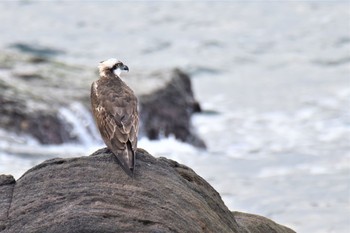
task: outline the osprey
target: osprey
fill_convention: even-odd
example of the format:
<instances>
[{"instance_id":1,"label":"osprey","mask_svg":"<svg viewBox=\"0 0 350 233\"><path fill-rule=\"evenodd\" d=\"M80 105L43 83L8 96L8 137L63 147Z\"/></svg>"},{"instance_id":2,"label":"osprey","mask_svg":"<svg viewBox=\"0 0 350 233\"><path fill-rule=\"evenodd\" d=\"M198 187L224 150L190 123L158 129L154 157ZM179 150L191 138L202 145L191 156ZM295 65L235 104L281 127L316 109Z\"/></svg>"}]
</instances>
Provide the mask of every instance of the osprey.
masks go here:
<instances>
[{"instance_id":1,"label":"osprey","mask_svg":"<svg viewBox=\"0 0 350 233\"><path fill-rule=\"evenodd\" d=\"M123 168L128 175L133 176L135 161L135 152L137 148L138 125L139 123L137 105L138 105L136 96L129 86L121 80L120 75L121 71L129 71L128 67L114 57L100 63L98 67L99 68L100 78L96 81L92 83L91 90L91 100L93 115L99 130L104 141L107 146L113 153L121 164Z\"/></svg>"}]
</instances>

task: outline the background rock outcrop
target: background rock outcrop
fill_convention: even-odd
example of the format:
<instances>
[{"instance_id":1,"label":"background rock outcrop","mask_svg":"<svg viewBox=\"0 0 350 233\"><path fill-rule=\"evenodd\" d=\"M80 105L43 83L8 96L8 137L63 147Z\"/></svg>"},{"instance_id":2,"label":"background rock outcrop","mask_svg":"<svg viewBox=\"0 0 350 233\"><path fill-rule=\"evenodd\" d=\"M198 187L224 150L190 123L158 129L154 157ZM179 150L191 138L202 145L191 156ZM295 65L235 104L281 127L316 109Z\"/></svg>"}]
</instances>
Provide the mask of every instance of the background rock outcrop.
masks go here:
<instances>
[{"instance_id":1,"label":"background rock outcrop","mask_svg":"<svg viewBox=\"0 0 350 233\"><path fill-rule=\"evenodd\" d=\"M54 159L48 160L32 168L16 181L10 176L0 175L0 232L4 233L37 232L51 233L56 232L211 232L223 232L260 233L264 232L289 233L295 232L290 229L277 224L270 220L259 216L235 212L231 212L224 204L219 195L206 181L197 175L189 168L174 161L163 158L154 158L142 149L138 149L135 175L134 180L125 174L112 153L107 149L101 149L90 156L66 159Z\"/></svg>"},{"instance_id":2,"label":"background rock outcrop","mask_svg":"<svg viewBox=\"0 0 350 233\"><path fill-rule=\"evenodd\" d=\"M187 142L201 148L206 148L205 143L193 132L191 124L191 115L202 110L201 109L199 103L195 100L192 89L190 77L179 69L174 69L169 72L163 73L156 72L151 75L154 76L163 76L167 75L169 80L164 87L154 91L152 93L146 94L140 96L140 117L142 122L141 127L141 133L144 133L149 139L159 139L161 136L166 137L172 135L184 142Z\"/></svg>"}]
</instances>

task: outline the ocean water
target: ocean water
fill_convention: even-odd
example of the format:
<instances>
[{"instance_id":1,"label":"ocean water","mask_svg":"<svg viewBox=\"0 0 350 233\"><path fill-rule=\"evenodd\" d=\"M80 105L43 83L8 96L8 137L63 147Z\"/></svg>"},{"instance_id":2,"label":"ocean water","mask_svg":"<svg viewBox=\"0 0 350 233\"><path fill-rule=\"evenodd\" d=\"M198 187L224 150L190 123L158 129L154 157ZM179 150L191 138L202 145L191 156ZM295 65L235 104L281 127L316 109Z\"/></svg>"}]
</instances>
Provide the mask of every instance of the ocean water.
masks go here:
<instances>
[{"instance_id":1,"label":"ocean water","mask_svg":"<svg viewBox=\"0 0 350 233\"><path fill-rule=\"evenodd\" d=\"M193 116L193 127L208 145L208 150L200 150L169 137L155 142L142 137L138 145L154 155L166 157L188 165L209 182L220 194L228 207L233 210L263 215L300 232L331 233L350 232L350 32L350 3L345 1L323 2L319 1L303 2L212 2L108 2L98 3L81 1L72 3L62 2L49 3L25 1L20 3L0 3L0 11L1 29L0 49L11 50L9 45L20 42L48 47L64 51L53 59L93 67L101 60L116 56L130 67L131 72L179 67L191 74L195 94L206 113ZM46 159L54 157L68 157L88 155L103 145L88 113L79 102L60 110L62 117L74 125L74 132L80 139L80 144L67 144L60 146L44 146L25 135L16 135L0 130L0 173L11 174L18 178L28 169Z\"/></svg>"}]
</instances>

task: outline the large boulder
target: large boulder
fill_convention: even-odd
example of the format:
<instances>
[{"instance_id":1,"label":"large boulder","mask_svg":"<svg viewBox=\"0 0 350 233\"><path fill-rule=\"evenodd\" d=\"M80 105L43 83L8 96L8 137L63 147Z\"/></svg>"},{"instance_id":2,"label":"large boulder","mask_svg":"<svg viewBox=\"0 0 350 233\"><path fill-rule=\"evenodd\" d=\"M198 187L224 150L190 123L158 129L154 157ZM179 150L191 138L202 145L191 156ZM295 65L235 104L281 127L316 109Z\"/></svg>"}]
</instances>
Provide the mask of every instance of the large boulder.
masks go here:
<instances>
[{"instance_id":1,"label":"large boulder","mask_svg":"<svg viewBox=\"0 0 350 233\"><path fill-rule=\"evenodd\" d=\"M4 233L39 232L53 233L64 232L189 232L228 232L261 233L265 232L280 233L291 233L295 231L285 227L281 226L270 220L262 217L243 213L231 212L224 204L219 195L208 183L189 168L174 161L163 158L154 158L142 149L138 149L136 166L134 178L128 177L120 166L112 153L107 149L101 149L90 156L66 159L52 159L44 162L32 168L16 181L10 176L0 175L0 232Z\"/></svg>"},{"instance_id":2,"label":"large boulder","mask_svg":"<svg viewBox=\"0 0 350 233\"><path fill-rule=\"evenodd\" d=\"M90 84L98 78L97 68L71 65L51 60L45 57L40 57L18 53L8 53L2 52L0 56L0 127L11 132L30 135L43 144L61 144L67 142L79 142L80 138L76 133L72 124L61 109L67 109L74 114L75 110L71 107L73 103L81 103L90 115ZM189 76L177 69L165 70L148 73L133 71L124 79L132 86L138 96L140 104L141 135L154 139L164 136L174 135L176 138L199 147L205 147L204 143L192 130L190 118L193 113L200 111L199 103L194 99L191 87L191 82ZM29 47L31 52L35 48ZM93 131L88 128L87 132Z\"/></svg>"}]
</instances>

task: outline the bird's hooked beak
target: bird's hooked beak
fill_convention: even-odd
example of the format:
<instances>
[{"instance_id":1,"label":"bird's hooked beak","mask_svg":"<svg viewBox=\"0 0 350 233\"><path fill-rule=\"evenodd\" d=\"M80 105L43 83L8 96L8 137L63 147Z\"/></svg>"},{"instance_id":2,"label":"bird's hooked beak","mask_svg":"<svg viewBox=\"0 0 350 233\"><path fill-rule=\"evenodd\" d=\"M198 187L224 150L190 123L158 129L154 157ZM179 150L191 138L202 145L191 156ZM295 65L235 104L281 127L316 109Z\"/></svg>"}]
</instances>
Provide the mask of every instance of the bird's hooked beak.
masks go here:
<instances>
[{"instance_id":1,"label":"bird's hooked beak","mask_svg":"<svg viewBox=\"0 0 350 233\"><path fill-rule=\"evenodd\" d=\"M129 70L128 66L124 65L121 67L121 70L128 72L129 72Z\"/></svg>"},{"instance_id":2,"label":"bird's hooked beak","mask_svg":"<svg viewBox=\"0 0 350 233\"><path fill-rule=\"evenodd\" d=\"M127 66L123 64L122 65L120 64L114 71L115 75L116 74L119 78L121 74L123 72L129 72L129 70L128 66Z\"/></svg>"}]
</instances>

